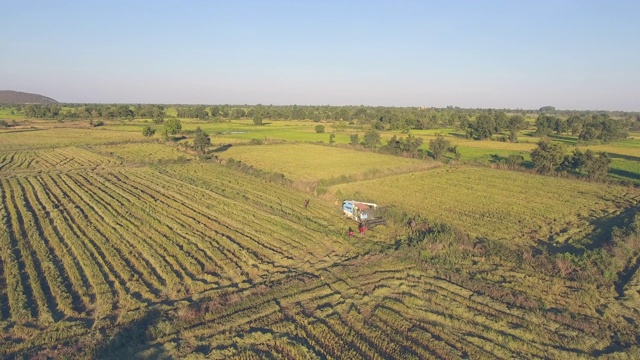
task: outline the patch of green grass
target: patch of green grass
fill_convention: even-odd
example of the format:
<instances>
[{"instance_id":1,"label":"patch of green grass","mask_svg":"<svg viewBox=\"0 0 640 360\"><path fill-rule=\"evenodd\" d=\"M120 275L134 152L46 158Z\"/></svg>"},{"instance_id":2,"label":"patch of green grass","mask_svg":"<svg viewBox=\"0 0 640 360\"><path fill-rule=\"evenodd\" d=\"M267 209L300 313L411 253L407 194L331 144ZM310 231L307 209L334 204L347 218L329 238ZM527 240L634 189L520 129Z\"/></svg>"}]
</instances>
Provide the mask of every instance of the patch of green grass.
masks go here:
<instances>
[{"instance_id":1,"label":"patch of green grass","mask_svg":"<svg viewBox=\"0 0 640 360\"><path fill-rule=\"evenodd\" d=\"M630 181L640 185L640 162L636 161L631 161L620 158L614 158L611 164L609 174L614 177L619 179L624 180Z\"/></svg>"},{"instance_id":2,"label":"patch of green grass","mask_svg":"<svg viewBox=\"0 0 640 360\"><path fill-rule=\"evenodd\" d=\"M15 108L0 108L0 119L10 120L15 119L21 119L25 118L24 114L22 112L18 112Z\"/></svg>"}]
</instances>

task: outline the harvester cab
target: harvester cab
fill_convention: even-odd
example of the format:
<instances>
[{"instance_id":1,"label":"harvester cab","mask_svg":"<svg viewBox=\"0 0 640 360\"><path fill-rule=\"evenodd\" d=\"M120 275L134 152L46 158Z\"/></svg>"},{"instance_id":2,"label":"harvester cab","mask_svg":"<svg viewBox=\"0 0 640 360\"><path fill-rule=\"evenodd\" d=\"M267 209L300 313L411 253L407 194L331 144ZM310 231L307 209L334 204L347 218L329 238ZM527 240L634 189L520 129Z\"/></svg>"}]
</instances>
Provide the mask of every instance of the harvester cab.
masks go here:
<instances>
[{"instance_id":1,"label":"harvester cab","mask_svg":"<svg viewBox=\"0 0 640 360\"><path fill-rule=\"evenodd\" d=\"M377 225L382 225L387 224L385 220L381 218L377 218L376 215L377 204L358 201L352 200L344 200L343 203L343 212L345 216L357 222L365 224L371 228Z\"/></svg>"}]
</instances>

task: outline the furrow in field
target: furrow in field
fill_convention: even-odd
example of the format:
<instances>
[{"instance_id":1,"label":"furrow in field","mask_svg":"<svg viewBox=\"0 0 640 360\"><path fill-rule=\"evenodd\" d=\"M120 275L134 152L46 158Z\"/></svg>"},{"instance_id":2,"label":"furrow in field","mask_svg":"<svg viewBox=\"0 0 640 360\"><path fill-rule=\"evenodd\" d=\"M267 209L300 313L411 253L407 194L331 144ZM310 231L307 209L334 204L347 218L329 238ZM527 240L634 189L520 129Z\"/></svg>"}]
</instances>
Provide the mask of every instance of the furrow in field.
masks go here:
<instances>
[{"instance_id":1,"label":"furrow in field","mask_svg":"<svg viewBox=\"0 0 640 360\"><path fill-rule=\"evenodd\" d=\"M51 313L47 295L50 295L50 290L46 283L41 280L42 270L29 244L29 235L24 223L24 205L15 189L18 179L10 179L5 184L4 188L9 195L9 200L12 204L9 208L13 238L12 244L16 250L15 254L17 259L21 259L20 264L20 270L27 299L33 299L30 303L31 312L32 316L46 322L55 320L53 316L58 317L55 306L53 308L54 313Z\"/></svg>"},{"instance_id":2,"label":"furrow in field","mask_svg":"<svg viewBox=\"0 0 640 360\"><path fill-rule=\"evenodd\" d=\"M4 248L0 244L0 321L9 320L11 316L11 312L9 304L9 300L8 296L9 286L7 281L5 277L5 268L8 264L5 262L3 253L2 249ZM0 235L0 242L4 241L1 233ZM0 213L0 217L4 214Z\"/></svg>"},{"instance_id":3,"label":"furrow in field","mask_svg":"<svg viewBox=\"0 0 640 360\"><path fill-rule=\"evenodd\" d=\"M167 202L165 204L172 207L180 205L179 208L174 208L178 215L189 219L187 221L194 223L193 229L195 230L204 227L203 236L212 231L221 238L225 240L225 244L233 254L241 254L248 251L254 258L260 262L265 262L264 256L260 255L262 246L276 252L273 249L252 239L242 232L237 230L243 226L230 227L221 223L220 220L221 216L214 218L212 213L203 211L190 204L198 201L194 195L194 200L187 199L174 192L169 192L161 188L156 187L152 189L158 193L163 195L156 200L159 201L166 201L163 199L176 198L177 201ZM148 188L153 188L151 184L144 179L142 183L137 184L141 187L145 183ZM213 224L218 224L226 228L222 229L210 226ZM247 239L251 239L253 244L243 241ZM237 261L242 264L242 259L238 258ZM239 239L243 240L241 244ZM201 198L203 194L199 194ZM181 208L186 208L187 211ZM186 214L193 214L191 216ZM200 220L196 219L197 216ZM221 246L222 244L218 241Z\"/></svg>"},{"instance_id":4,"label":"furrow in field","mask_svg":"<svg viewBox=\"0 0 640 360\"><path fill-rule=\"evenodd\" d=\"M50 229L46 224L45 219L47 218L46 211L39 199L36 196L35 188L31 184L28 178L22 178L17 184L22 195L22 200L26 204L23 219L29 229L31 244L32 249L36 252L40 269L44 274L50 292L49 296L53 298L50 302L50 307L52 304L57 305L58 310L68 316L75 315L84 311L83 307L75 307L81 304L79 295L75 292L71 286L72 282L63 264L63 260L58 256L53 247L53 244L56 240Z\"/></svg>"},{"instance_id":5,"label":"furrow in field","mask_svg":"<svg viewBox=\"0 0 640 360\"><path fill-rule=\"evenodd\" d=\"M119 295L121 301L125 299L131 301L126 294L133 294L138 292L145 298L155 299L153 292L154 286L148 283L140 271L130 265L129 260L121 255L122 250L117 248L121 240L119 234L113 232L111 221L113 215L107 212L100 206L94 194L87 191L85 186L76 183L73 179L66 175L61 175L55 178L65 193L71 196L67 201L75 223L83 225L76 228L82 240L86 241L95 255L95 259L109 274L109 278L113 280L110 284Z\"/></svg>"},{"instance_id":6,"label":"furrow in field","mask_svg":"<svg viewBox=\"0 0 640 360\"><path fill-rule=\"evenodd\" d=\"M11 317L16 321L28 321L33 317L37 316L34 304L30 299L32 295L32 291L29 282L28 276L25 271L25 266L20 249L17 245L17 241L12 216L16 212L8 207L13 206L13 204L7 196L8 188L8 182L0 180L0 194L2 202L2 208L5 212L3 218L3 225L0 229L0 248L2 252L4 267L5 278L7 285L6 289L7 293Z\"/></svg>"},{"instance_id":7,"label":"furrow in field","mask_svg":"<svg viewBox=\"0 0 640 360\"><path fill-rule=\"evenodd\" d=\"M276 247L285 247L288 254L298 252L307 256L308 252L308 246L303 244L289 236L283 236L273 239L273 234L295 234L296 238L306 239L308 244L321 245L317 238L318 233L294 223L263 212L259 209L238 202L234 200L224 198L214 193L182 183L182 189L181 194L171 193L171 196L176 197L180 202L189 203L201 201L205 207L220 215L210 221L211 225L217 223L227 227L231 227L245 237L251 239L259 247L266 247L270 250L283 256L283 250L276 250ZM171 182L176 180L163 178L162 181ZM186 198L181 195L189 195L192 191L195 194ZM238 209L245 209L244 213L239 213ZM147 179L151 182L160 180ZM203 192L208 195L203 199ZM192 210L198 212L198 208ZM239 219L243 219L240 224ZM256 242L258 238L262 240Z\"/></svg>"},{"instance_id":8,"label":"furrow in field","mask_svg":"<svg viewBox=\"0 0 640 360\"><path fill-rule=\"evenodd\" d=\"M82 197L88 209L78 208L85 220L84 230L94 234L93 238L100 251L112 254L109 259L114 263L112 270L119 280L118 281L125 289L129 286L135 287L127 292L132 293L137 290L150 296L149 292L156 293L166 285L166 280L148 262L145 256L134 248L133 244L128 240L129 236L128 229L122 227L121 222L126 218L127 214L123 212L124 206L119 200L111 196L105 191L106 187L99 183L91 183L78 174L74 176L64 175L60 177L66 184Z\"/></svg>"},{"instance_id":9,"label":"furrow in field","mask_svg":"<svg viewBox=\"0 0 640 360\"><path fill-rule=\"evenodd\" d=\"M0 171L8 170L12 169L13 164L14 164L16 152L11 152L13 153L4 153L0 154Z\"/></svg>"},{"instance_id":10,"label":"furrow in field","mask_svg":"<svg viewBox=\"0 0 640 360\"><path fill-rule=\"evenodd\" d=\"M134 185L118 178L114 178L109 174L99 176L109 188L124 199L129 216L135 223L146 224L156 221L164 225L159 228L147 226L140 227L140 231L133 229L131 234L140 239L139 245L145 244L156 253L156 261L161 260L169 263L165 267L165 272L171 269L177 277L201 281L197 274L204 269L194 261L192 256L184 251L184 232L189 234L193 231L188 228L172 233L162 233L161 229L168 226L172 228L173 216L168 214L166 218L158 217L159 213L166 210L148 198L141 195ZM174 244L170 239L179 235L178 245ZM158 239L158 242L150 243L146 239ZM199 261L204 265L203 260Z\"/></svg>"},{"instance_id":11,"label":"furrow in field","mask_svg":"<svg viewBox=\"0 0 640 360\"><path fill-rule=\"evenodd\" d=\"M174 245L170 240L171 234L162 233L159 228L147 226L132 228L131 234L142 240L138 244L145 244L152 250L156 257L156 261L162 260L168 262L168 266L172 269L176 276L182 279L186 278L197 280L196 273L202 271L202 268L192 260L191 256L185 256L185 252ZM92 175L95 177L99 177L104 184L110 188L127 202L126 208L130 215L129 217L133 223L144 224L149 224L150 218L154 218L151 222L155 219L159 209L152 198L140 194L141 192L135 185L119 178L110 173L106 174ZM151 244L147 239L159 239ZM165 223L162 219L158 219L158 222ZM190 232L187 228L185 232Z\"/></svg>"},{"instance_id":12,"label":"furrow in field","mask_svg":"<svg viewBox=\"0 0 640 360\"><path fill-rule=\"evenodd\" d=\"M38 203L43 212L40 216L47 221L47 228L50 234L49 236L52 240L53 251L62 262L64 267L63 272L69 276L70 278L66 286L72 286L73 292L69 291L74 298L74 303L77 307L76 311L81 312L90 304L94 302L91 292L91 286L86 273L82 267L78 258L78 254L73 252L67 238L72 236L68 230L58 224L65 221L61 214L60 206L51 188L46 188L44 183L41 177L29 177L27 180L30 185Z\"/></svg>"},{"instance_id":13,"label":"furrow in field","mask_svg":"<svg viewBox=\"0 0 640 360\"><path fill-rule=\"evenodd\" d=\"M307 195L295 192L288 188L275 184L214 164L191 164L182 166L173 166L161 172L210 191L226 199L238 201L247 206L272 215L281 220L285 219L295 225L301 225L299 229L325 233L329 230L333 233L341 233L342 229L335 228L334 209L312 205L309 209L303 209L304 200L307 199Z\"/></svg>"},{"instance_id":14,"label":"furrow in field","mask_svg":"<svg viewBox=\"0 0 640 360\"><path fill-rule=\"evenodd\" d=\"M487 349L472 343L466 340L465 336L461 336L454 331L457 330L451 327L451 322L445 313L435 312L424 312L412 312L412 317L415 323L414 327L422 329L422 331L430 335L429 337L437 341L438 347L441 351L445 351L451 354L468 354L467 356L484 358L488 356L502 359L509 358L497 350ZM381 321L395 313L398 317L403 318L402 312L385 304L379 304L376 309L373 315Z\"/></svg>"},{"instance_id":15,"label":"furrow in field","mask_svg":"<svg viewBox=\"0 0 640 360\"><path fill-rule=\"evenodd\" d=\"M417 355L413 349L403 349L396 343L390 341L389 337L375 336L373 332L379 332L379 329L368 326L366 332L357 331L354 327L344 321L342 316L336 312L329 315L321 314L315 317L317 321L321 321L330 331L338 336L343 343L343 346L354 352L354 356L363 355L367 358L388 358L397 357L402 353L407 358L413 358Z\"/></svg>"},{"instance_id":16,"label":"furrow in field","mask_svg":"<svg viewBox=\"0 0 640 360\"><path fill-rule=\"evenodd\" d=\"M47 192L58 209L54 221L62 236L69 251L73 253L78 265L87 278L83 282L89 297L96 301L90 301L97 306L96 315L99 317L111 312L115 300L118 296L118 291L113 286L115 276L110 272L110 268L106 264L100 253L91 239L88 239L82 225L86 219L81 217L76 209L77 203L71 202L67 196L74 196L73 192L62 183L59 178L55 181L53 177L45 175L39 179L42 185L48 190ZM91 287L86 283L90 281Z\"/></svg>"},{"instance_id":17,"label":"furrow in field","mask_svg":"<svg viewBox=\"0 0 640 360\"><path fill-rule=\"evenodd\" d=\"M383 341L387 342L392 340L400 345L400 351L405 354L412 353L414 358L423 359L438 357L444 357L450 353L443 353L436 347L431 347L429 341L425 342L419 337L412 336L405 328L397 329L384 327L382 328L376 323L374 318L369 316L366 320L355 305L350 304L347 310L340 313L341 320L345 327L352 329L354 333L358 335L362 341L372 345ZM393 346L387 345L382 345L386 348L390 348Z\"/></svg>"}]
</instances>

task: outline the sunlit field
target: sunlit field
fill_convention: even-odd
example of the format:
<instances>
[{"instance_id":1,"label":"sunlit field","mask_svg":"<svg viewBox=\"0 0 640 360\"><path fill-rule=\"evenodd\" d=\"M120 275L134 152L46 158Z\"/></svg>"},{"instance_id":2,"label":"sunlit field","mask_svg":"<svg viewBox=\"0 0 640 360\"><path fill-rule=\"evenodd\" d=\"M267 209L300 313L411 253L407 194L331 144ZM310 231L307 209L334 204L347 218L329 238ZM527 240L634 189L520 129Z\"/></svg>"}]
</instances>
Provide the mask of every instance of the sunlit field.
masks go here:
<instances>
[{"instance_id":1,"label":"sunlit field","mask_svg":"<svg viewBox=\"0 0 640 360\"><path fill-rule=\"evenodd\" d=\"M433 161L401 158L392 156L334 147L305 144L278 144L274 145L250 146L234 146L219 154L222 158L232 158L265 170L279 173L296 180L302 179L309 180L326 179L343 176L351 176L359 174L389 171L413 171L430 168L439 165Z\"/></svg>"},{"instance_id":2,"label":"sunlit field","mask_svg":"<svg viewBox=\"0 0 640 360\"><path fill-rule=\"evenodd\" d=\"M514 172L469 167L455 168L444 167L427 171L347 184L336 185L329 190L342 198L360 198L397 207L411 213L418 213L429 219L454 225L475 236L500 239L510 244L532 244L541 240L556 243L583 241L586 235L596 231L600 223L594 220L611 218L636 206L640 200L640 191L630 187L615 186Z\"/></svg>"}]
</instances>

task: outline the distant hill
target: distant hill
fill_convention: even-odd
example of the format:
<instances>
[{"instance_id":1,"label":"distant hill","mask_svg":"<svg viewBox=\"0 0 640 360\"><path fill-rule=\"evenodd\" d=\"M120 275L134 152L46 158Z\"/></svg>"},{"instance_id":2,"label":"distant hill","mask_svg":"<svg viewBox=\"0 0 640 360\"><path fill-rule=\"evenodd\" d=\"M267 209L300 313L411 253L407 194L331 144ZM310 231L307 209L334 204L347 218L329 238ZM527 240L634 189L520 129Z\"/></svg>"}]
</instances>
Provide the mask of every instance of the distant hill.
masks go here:
<instances>
[{"instance_id":1,"label":"distant hill","mask_svg":"<svg viewBox=\"0 0 640 360\"><path fill-rule=\"evenodd\" d=\"M42 95L22 92L9 90L0 90L0 104L53 104L58 103L57 101L48 97Z\"/></svg>"}]
</instances>

